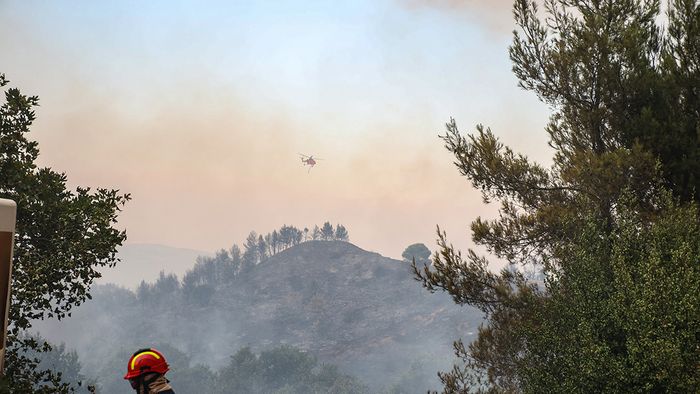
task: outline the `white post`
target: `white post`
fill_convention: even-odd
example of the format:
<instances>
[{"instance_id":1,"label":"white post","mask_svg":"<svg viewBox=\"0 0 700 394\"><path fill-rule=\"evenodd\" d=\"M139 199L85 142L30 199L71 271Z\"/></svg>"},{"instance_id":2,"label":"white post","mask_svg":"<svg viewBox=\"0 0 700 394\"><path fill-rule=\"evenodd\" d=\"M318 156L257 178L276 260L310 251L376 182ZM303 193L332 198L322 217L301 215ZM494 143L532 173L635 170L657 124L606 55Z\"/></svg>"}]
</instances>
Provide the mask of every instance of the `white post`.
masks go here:
<instances>
[{"instance_id":1,"label":"white post","mask_svg":"<svg viewBox=\"0 0 700 394\"><path fill-rule=\"evenodd\" d=\"M0 199L0 319L2 319L0 330L0 376L4 375L5 349L7 333L8 316L10 305L10 297L12 262L12 257L16 219L16 202L6 199Z\"/></svg>"}]
</instances>

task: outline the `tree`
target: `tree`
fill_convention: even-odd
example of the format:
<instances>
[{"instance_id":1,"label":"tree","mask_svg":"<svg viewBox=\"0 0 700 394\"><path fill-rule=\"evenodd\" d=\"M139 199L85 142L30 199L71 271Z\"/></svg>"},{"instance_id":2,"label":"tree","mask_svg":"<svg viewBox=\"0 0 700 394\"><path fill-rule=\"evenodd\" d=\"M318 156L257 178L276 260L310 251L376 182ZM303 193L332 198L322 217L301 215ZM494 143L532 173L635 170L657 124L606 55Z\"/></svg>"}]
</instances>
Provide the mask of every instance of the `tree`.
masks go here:
<instances>
[{"instance_id":1,"label":"tree","mask_svg":"<svg viewBox=\"0 0 700 394\"><path fill-rule=\"evenodd\" d=\"M321 239L321 231L317 225L315 225L312 232L312 240L317 240Z\"/></svg>"},{"instance_id":2,"label":"tree","mask_svg":"<svg viewBox=\"0 0 700 394\"><path fill-rule=\"evenodd\" d=\"M174 302L174 297L178 296L180 289L180 282L175 274L170 274L166 275L164 271L161 271L158 278L155 283L149 283L142 281L137 289L136 293L139 300L143 303L153 305L163 302L165 299L168 302ZM187 275L191 277L184 281L186 283L191 283L194 276L190 271Z\"/></svg>"},{"instance_id":3,"label":"tree","mask_svg":"<svg viewBox=\"0 0 700 394\"><path fill-rule=\"evenodd\" d=\"M271 393L276 394L299 393L328 393L351 394L364 394L368 392L367 388L355 378L341 374L335 366L329 365L318 365L317 360L309 354L293 347L283 345L275 348L263 351L258 357L249 347L242 348L230 358L229 364L220 371L217 383L218 393L249 393L254 394Z\"/></svg>"},{"instance_id":4,"label":"tree","mask_svg":"<svg viewBox=\"0 0 700 394\"><path fill-rule=\"evenodd\" d=\"M348 242L349 240L349 235L347 230L343 225L339 224L337 224L334 237L337 240Z\"/></svg>"},{"instance_id":5,"label":"tree","mask_svg":"<svg viewBox=\"0 0 700 394\"><path fill-rule=\"evenodd\" d=\"M680 209L695 223L699 218L691 200L698 196L698 131L697 86L700 58L700 4L689 0L671 1L668 31L658 29L659 1L546 0L543 20L535 2L516 0L513 13L519 29L509 52L521 87L535 92L554 112L547 127L555 163L548 170L505 147L490 130L478 125L474 135L463 136L452 119L443 138L461 174L480 190L486 202L500 201L500 215L494 220L478 219L472 223L473 240L510 265L536 266L545 278L543 283L531 283L516 268L491 273L487 259L471 250L464 256L448 244L445 233L438 230L438 249L432 268L414 269L429 291L446 290L457 303L478 306L487 317L476 341L468 345L458 341L454 348L466 365L441 374L446 394L473 390L519 392L621 391L680 391L697 386L700 372L687 369L698 364L698 351L684 352L678 346L698 347L688 343L700 334L691 311L699 310L698 299L692 297L699 276L687 245L698 245L694 232L671 231L666 216L677 217ZM652 291L642 291L643 276L660 270L655 264L669 270L670 282ZM655 300L683 299L686 313L659 307ZM636 318L620 310L625 306L644 314L645 329L634 329ZM633 250L641 238L654 243L656 249ZM664 333L659 342L649 336L651 332ZM629 288L618 282L627 274ZM686 275L685 286L675 286ZM666 195L669 189L678 200Z\"/></svg>"},{"instance_id":6,"label":"tree","mask_svg":"<svg viewBox=\"0 0 700 394\"><path fill-rule=\"evenodd\" d=\"M291 243L290 238L290 234L288 226L284 225L279 229L279 235L280 251L281 251L289 247L290 243Z\"/></svg>"},{"instance_id":7,"label":"tree","mask_svg":"<svg viewBox=\"0 0 700 394\"><path fill-rule=\"evenodd\" d=\"M558 387L560 392L630 392L696 392L700 384L698 341L700 327L700 272L700 216L696 205L681 206L667 193L660 193L657 215L652 222L641 214L641 208L634 197L625 195L620 200L612 231L607 231L608 224L595 211L583 212L585 220L578 235L564 246L570 257L556 272L557 281L548 286L548 299L533 306L538 322L530 321L514 331L532 348L516 363L523 391L539 391L547 387Z\"/></svg>"},{"instance_id":8,"label":"tree","mask_svg":"<svg viewBox=\"0 0 700 394\"><path fill-rule=\"evenodd\" d=\"M272 245L273 253L274 254L278 253L280 250L280 238L279 233L275 230L274 230L271 236Z\"/></svg>"},{"instance_id":9,"label":"tree","mask_svg":"<svg viewBox=\"0 0 700 394\"><path fill-rule=\"evenodd\" d=\"M14 251L12 292L5 372L13 392L31 392L35 382L45 379L57 381L51 374L38 371L36 363L23 355L26 350L43 348L35 339L19 336L31 327L31 320L53 317L59 319L70 315L70 310L90 297L89 293L93 280L100 277L97 268L114 266L118 261L115 253L126 237L125 232L114 228L118 214L130 197L115 190L99 188L93 191L89 188L79 187L74 191L67 189L67 175L48 168L40 168L35 163L39 154L38 144L26 137L35 118L34 106L38 105L38 97L23 95L16 87L5 90L5 100L0 109L0 197L12 199L17 202L17 219ZM5 87L9 81L0 73L0 87ZM66 388L56 388L62 392Z\"/></svg>"},{"instance_id":10,"label":"tree","mask_svg":"<svg viewBox=\"0 0 700 394\"><path fill-rule=\"evenodd\" d=\"M266 242L263 236L259 234L258 239L258 253L260 261L266 260L265 259L269 256L267 252L268 247Z\"/></svg>"},{"instance_id":11,"label":"tree","mask_svg":"<svg viewBox=\"0 0 700 394\"><path fill-rule=\"evenodd\" d=\"M283 225L280 229L279 233L281 242L284 250L291 246L296 244L297 236L298 229L292 226Z\"/></svg>"},{"instance_id":12,"label":"tree","mask_svg":"<svg viewBox=\"0 0 700 394\"><path fill-rule=\"evenodd\" d=\"M415 261L419 266L429 264L430 260L431 252L423 243L415 243L407 247L402 254L404 261L409 262Z\"/></svg>"},{"instance_id":13,"label":"tree","mask_svg":"<svg viewBox=\"0 0 700 394\"><path fill-rule=\"evenodd\" d=\"M52 371L60 375L62 382L69 384L71 388L85 387L77 392L86 392L87 386L91 385L95 385L94 379L88 380L81 372L82 367L77 354L75 350L67 351L65 344L58 345L48 345L51 349L50 351L42 352L31 350L25 355L29 358L36 358L40 360L39 369ZM55 391L55 388L39 383L34 386L34 391L44 392L49 391ZM47 341L43 337L36 335L31 336L36 339L41 346L47 345Z\"/></svg>"},{"instance_id":14,"label":"tree","mask_svg":"<svg viewBox=\"0 0 700 394\"><path fill-rule=\"evenodd\" d=\"M244 250L242 258L241 271L244 272L248 272L259 262L258 241L258 236L255 231L251 231L247 237L244 246Z\"/></svg>"},{"instance_id":15,"label":"tree","mask_svg":"<svg viewBox=\"0 0 700 394\"><path fill-rule=\"evenodd\" d=\"M218 393L237 392L255 392L260 384L260 377L262 370L258 358L249 347L244 347L239 350L231 357L228 365L219 372Z\"/></svg>"},{"instance_id":16,"label":"tree","mask_svg":"<svg viewBox=\"0 0 700 394\"><path fill-rule=\"evenodd\" d=\"M321 239L326 240L333 240L334 235L334 231L332 226L329 222L325 222L322 227L320 231L321 235Z\"/></svg>"},{"instance_id":17,"label":"tree","mask_svg":"<svg viewBox=\"0 0 700 394\"><path fill-rule=\"evenodd\" d=\"M301 243L303 238L303 234L302 231L295 227L293 227L292 242L295 246Z\"/></svg>"},{"instance_id":18,"label":"tree","mask_svg":"<svg viewBox=\"0 0 700 394\"><path fill-rule=\"evenodd\" d=\"M267 386L274 389L278 389L282 387L286 384L299 382L306 376L310 375L313 369L316 365L316 359L312 356L293 347L285 345L279 347L261 352L259 359L262 369L261 377Z\"/></svg>"},{"instance_id":19,"label":"tree","mask_svg":"<svg viewBox=\"0 0 700 394\"><path fill-rule=\"evenodd\" d=\"M242 254L239 246L235 244L229 249L228 254L230 258L229 263L229 269L225 270L224 279L226 282L230 282L234 280L238 273L240 269L242 261Z\"/></svg>"}]
</instances>

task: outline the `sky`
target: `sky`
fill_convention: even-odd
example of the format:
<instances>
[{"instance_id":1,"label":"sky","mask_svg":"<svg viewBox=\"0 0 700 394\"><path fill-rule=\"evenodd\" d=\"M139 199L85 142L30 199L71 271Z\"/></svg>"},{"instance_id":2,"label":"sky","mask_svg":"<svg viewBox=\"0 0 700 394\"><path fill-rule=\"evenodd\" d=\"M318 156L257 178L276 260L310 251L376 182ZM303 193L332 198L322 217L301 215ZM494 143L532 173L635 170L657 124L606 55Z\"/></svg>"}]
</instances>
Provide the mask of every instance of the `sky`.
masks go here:
<instances>
[{"instance_id":1,"label":"sky","mask_svg":"<svg viewBox=\"0 0 700 394\"><path fill-rule=\"evenodd\" d=\"M453 116L464 132L472 132L477 124L487 125L509 146L546 165L551 155L544 130L550 110L531 93L518 88L507 53L514 27L509 0L394 0L237 2L233 1L178 1L0 0L0 72L25 93L41 97L31 137L38 141L41 152L39 164L67 173L70 187L81 186L116 188L133 196L119 217L118 227L127 231L127 244L151 243L210 252L242 243L251 230L264 234L285 224L310 228L328 221L345 225L353 244L398 259L407 245L421 241L434 250L437 224L447 232L450 240L459 248L471 247L469 223L477 217L494 217L497 207L483 204L481 196L457 170L438 136L444 133L444 124ZM300 153L322 158L311 171L301 165Z\"/></svg>"}]
</instances>

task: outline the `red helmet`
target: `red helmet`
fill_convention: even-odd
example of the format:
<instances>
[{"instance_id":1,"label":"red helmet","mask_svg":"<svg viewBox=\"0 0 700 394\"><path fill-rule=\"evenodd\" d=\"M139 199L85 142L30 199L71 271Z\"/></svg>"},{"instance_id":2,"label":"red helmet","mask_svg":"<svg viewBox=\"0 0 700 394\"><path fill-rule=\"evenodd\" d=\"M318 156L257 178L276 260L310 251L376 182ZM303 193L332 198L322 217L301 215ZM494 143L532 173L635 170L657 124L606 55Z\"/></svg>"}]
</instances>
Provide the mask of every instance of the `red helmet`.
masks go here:
<instances>
[{"instance_id":1,"label":"red helmet","mask_svg":"<svg viewBox=\"0 0 700 394\"><path fill-rule=\"evenodd\" d=\"M169 367L164 356L158 351L152 348L145 348L134 353L129 360L126 374L123 379L132 379L146 373L155 372L161 374L165 374L169 369Z\"/></svg>"}]
</instances>

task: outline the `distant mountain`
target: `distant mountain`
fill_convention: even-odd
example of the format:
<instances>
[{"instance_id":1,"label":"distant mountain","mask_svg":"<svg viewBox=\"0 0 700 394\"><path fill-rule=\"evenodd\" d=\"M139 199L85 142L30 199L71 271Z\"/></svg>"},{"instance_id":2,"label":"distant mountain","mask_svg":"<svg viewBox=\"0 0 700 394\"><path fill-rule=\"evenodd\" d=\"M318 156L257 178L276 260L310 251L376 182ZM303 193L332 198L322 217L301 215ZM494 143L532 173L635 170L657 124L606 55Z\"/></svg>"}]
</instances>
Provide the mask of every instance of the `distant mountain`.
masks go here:
<instances>
[{"instance_id":1,"label":"distant mountain","mask_svg":"<svg viewBox=\"0 0 700 394\"><path fill-rule=\"evenodd\" d=\"M446 294L430 294L415 280L408 264L365 251L347 242L333 241L309 241L290 248L225 282L211 283L202 280L182 286L169 280L161 280L147 293L137 294L112 286L98 286L93 293L93 299L75 310L73 317L61 322L41 322L36 326L46 338L53 342L65 342L69 348L75 348L91 374L102 376L119 376L122 371L108 369L105 361L121 350L141 347L165 341L187 353L195 361L217 368L225 364L230 356L245 345L260 350L283 344L292 345L319 357L321 361L336 364L374 387L387 387L418 366L429 377L433 388L437 388L436 371L448 369L452 362L452 341L461 337L468 341L481 322L481 314L472 308L456 306ZM213 272L221 268L212 265L206 269ZM425 392L420 386L416 392Z\"/></svg>"},{"instance_id":2,"label":"distant mountain","mask_svg":"<svg viewBox=\"0 0 700 394\"><path fill-rule=\"evenodd\" d=\"M114 267L101 269L102 277L96 281L97 285L111 283L133 290L144 280L148 282L154 282L162 271L168 274L175 274L181 279L187 270L192 269L198 256L207 256L212 254L203 251L152 244L126 244L119 248L118 257L122 260Z\"/></svg>"}]
</instances>

